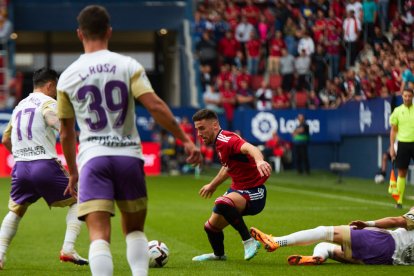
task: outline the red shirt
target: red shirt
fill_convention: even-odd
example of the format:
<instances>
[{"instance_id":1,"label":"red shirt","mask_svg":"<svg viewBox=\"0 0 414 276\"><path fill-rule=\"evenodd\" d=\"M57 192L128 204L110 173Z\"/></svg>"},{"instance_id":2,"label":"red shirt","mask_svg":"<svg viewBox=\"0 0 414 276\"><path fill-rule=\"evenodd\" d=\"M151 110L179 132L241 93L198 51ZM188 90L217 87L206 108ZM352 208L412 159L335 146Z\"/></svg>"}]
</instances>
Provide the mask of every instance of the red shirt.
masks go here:
<instances>
[{"instance_id":1,"label":"red shirt","mask_svg":"<svg viewBox=\"0 0 414 276\"><path fill-rule=\"evenodd\" d=\"M226 119L232 121L234 117L235 104L236 92L233 90L227 90L223 88L222 88L220 92L222 97L222 106L225 111L225 115Z\"/></svg>"},{"instance_id":2,"label":"red shirt","mask_svg":"<svg viewBox=\"0 0 414 276\"><path fill-rule=\"evenodd\" d=\"M240 190L250 189L264 184L268 177L266 176L261 177L256 165L255 160L250 155L241 153L241 147L246 141L235 133L225 130L221 130L215 140L215 147L222 166L226 167L228 175L232 178L231 189Z\"/></svg>"},{"instance_id":3,"label":"red shirt","mask_svg":"<svg viewBox=\"0 0 414 276\"><path fill-rule=\"evenodd\" d=\"M259 57L259 54L261 45L260 40L256 39L251 39L253 40L249 40L246 45L247 51L247 55L250 57L254 57L252 58Z\"/></svg>"},{"instance_id":4,"label":"red shirt","mask_svg":"<svg viewBox=\"0 0 414 276\"><path fill-rule=\"evenodd\" d=\"M229 22L231 28L233 31L236 27L238 23L238 18L240 14L240 10L237 6L233 5L233 7L230 6L226 8L225 13L224 11L226 21Z\"/></svg>"},{"instance_id":5,"label":"red shirt","mask_svg":"<svg viewBox=\"0 0 414 276\"><path fill-rule=\"evenodd\" d=\"M253 5L248 5L250 6L244 6L246 7L242 8L242 12L245 16L246 14L247 21L253 25L254 26L256 26L258 22L258 19L260 12L259 8Z\"/></svg>"},{"instance_id":6,"label":"red shirt","mask_svg":"<svg viewBox=\"0 0 414 276\"><path fill-rule=\"evenodd\" d=\"M323 38L323 36L328 24L327 25L327 21L324 19L317 19L315 22L314 26L320 28L319 30L314 31L314 39L315 43L321 42Z\"/></svg>"},{"instance_id":7,"label":"red shirt","mask_svg":"<svg viewBox=\"0 0 414 276\"><path fill-rule=\"evenodd\" d=\"M282 49L286 48L286 45L283 39L272 39L269 46L269 56L277 57L281 57L282 55Z\"/></svg>"},{"instance_id":8,"label":"red shirt","mask_svg":"<svg viewBox=\"0 0 414 276\"><path fill-rule=\"evenodd\" d=\"M250 87L251 81L251 75L246 73L242 73L238 75L237 74L236 80L236 84L237 88L240 88L241 87L241 83L242 81L246 81L249 85Z\"/></svg>"},{"instance_id":9,"label":"red shirt","mask_svg":"<svg viewBox=\"0 0 414 276\"><path fill-rule=\"evenodd\" d=\"M221 39L219 43L219 51L224 57L228 57L233 58L236 56L237 52L240 48L240 44L235 38L229 39L228 39L225 37Z\"/></svg>"}]
</instances>

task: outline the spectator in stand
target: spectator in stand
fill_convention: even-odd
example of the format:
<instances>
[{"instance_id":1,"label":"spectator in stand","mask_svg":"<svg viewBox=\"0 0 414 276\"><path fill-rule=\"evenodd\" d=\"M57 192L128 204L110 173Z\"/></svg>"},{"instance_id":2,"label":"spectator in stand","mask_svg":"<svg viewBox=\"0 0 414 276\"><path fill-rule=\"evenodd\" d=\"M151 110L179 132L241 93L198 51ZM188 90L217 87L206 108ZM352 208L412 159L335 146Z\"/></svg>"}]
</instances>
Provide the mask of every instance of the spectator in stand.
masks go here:
<instances>
[{"instance_id":1,"label":"spectator in stand","mask_svg":"<svg viewBox=\"0 0 414 276\"><path fill-rule=\"evenodd\" d=\"M267 82L264 79L263 81L260 88L256 91L255 95L256 101L256 109L260 111L272 110L272 103L273 93L271 89L268 86Z\"/></svg>"},{"instance_id":2,"label":"spectator in stand","mask_svg":"<svg viewBox=\"0 0 414 276\"><path fill-rule=\"evenodd\" d=\"M324 51L324 47L322 45L318 44L316 48L316 52L312 56L312 71L315 72L314 77L314 81L316 84L316 91L318 92L322 89L324 88L326 81L328 68L327 57Z\"/></svg>"},{"instance_id":3,"label":"spectator in stand","mask_svg":"<svg viewBox=\"0 0 414 276\"><path fill-rule=\"evenodd\" d=\"M220 73L217 75L216 82L217 87L220 89L224 86L224 82L227 81L228 81L231 83L233 83L233 78L232 74L230 70L230 65L228 64L222 64L220 67Z\"/></svg>"},{"instance_id":4,"label":"spectator in stand","mask_svg":"<svg viewBox=\"0 0 414 276\"><path fill-rule=\"evenodd\" d=\"M246 0L246 5L241 9L242 15L246 16L248 22L251 24L255 27L257 27L260 12L259 8L255 6L252 0Z\"/></svg>"},{"instance_id":5,"label":"spectator in stand","mask_svg":"<svg viewBox=\"0 0 414 276\"><path fill-rule=\"evenodd\" d=\"M311 70L311 59L309 55L307 55L306 50L302 49L300 54L295 60L295 70L297 75L296 80L296 89L297 91L301 91L303 89L310 90L310 86Z\"/></svg>"},{"instance_id":6,"label":"spectator in stand","mask_svg":"<svg viewBox=\"0 0 414 276\"><path fill-rule=\"evenodd\" d=\"M389 9L388 10L389 4L389 0L378 0L378 14L381 30L384 33L388 31L389 23L388 17Z\"/></svg>"},{"instance_id":7,"label":"spectator in stand","mask_svg":"<svg viewBox=\"0 0 414 276\"><path fill-rule=\"evenodd\" d=\"M295 67L295 60L294 56L289 53L287 49L282 49L282 57L280 60L280 72L282 76L282 85L283 91L290 92L292 89L294 77Z\"/></svg>"},{"instance_id":8,"label":"spectator in stand","mask_svg":"<svg viewBox=\"0 0 414 276\"><path fill-rule=\"evenodd\" d=\"M204 64L206 65L200 65L200 79L202 87L202 91L206 91L206 86L208 85L212 85L213 79L212 81L211 69L210 65Z\"/></svg>"},{"instance_id":9,"label":"spectator in stand","mask_svg":"<svg viewBox=\"0 0 414 276\"><path fill-rule=\"evenodd\" d=\"M279 87L275 90L275 94L273 95L272 104L273 109L286 109L290 108L290 100L289 95L288 93L284 93L282 88L280 87Z\"/></svg>"},{"instance_id":10,"label":"spectator in stand","mask_svg":"<svg viewBox=\"0 0 414 276\"><path fill-rule=\"evenodd\" d=\"M299 8L301 14L308 24L308 22L313 22L316 16L316 9L313 3L309 0L303 0L303 2L300 6Z\"/></svg>"},{"instance_id":11,"label":"spectator in stand","mask_svg":"<svg viewBox=\"0 0 414 276\"><path fill-rule=\"evenodd\" d=\"M234 112L236 107L236 93L234 89L232 88L232 84L230 81L226 80L225 82L224 80L224 86L220 90L222 102L222 107L223 105L225 116L227 121L228 129L233 129L232 124L234 116Z\"/></svg>"},{"instance_id":12,"label":"spectator in stand","mask_svg":"<svg viewBox=\"0 0 414 276\"><path fill-rule=\"evenodd\" d=\"M283 32L285 36L284 38L288 52L292 55L295 56L297 55L297 44L296 36L298 29L298 28L296 24L291 17L288 17L285 24L283 28Z\"/></svg>"},{"instance_id":13,"label":"spectator in stand","mask_svg":"<svg viewBox=\"0 0 414 276\"><path fill-rule=\"evenodd\" d=\"M316 90L311 90L308 95L306 107L309 109L318 109L320 105L320 100L317 95L315 91Z\"/></svg>"},{"instance_id":14,"label":"spectator in stand","mask_svg":"<svg viewBox=\"0 0 414 276\"><path fill-rule=\"evenodd\" d=\"M216 75L218 70L217 69L217 59L218 57L216 49L217 48L216 43L215 41L210 38L210 32L206 31L204 31L202 37L202 38L196 45L196 50L197 56L202 66L203 65L209 65L214 76L215 75Z\"/></svg>"},{"instance_id":15,"label":"spectator in stand","mask_svg":"<svg viewBox=\"0 0 414 276\"><path fill-rule=\"evenodd\" d=\"M249 87L250 87L251 82L252 78L250 74L248 73L247 68L246 66L241 67L243 68L238 68L237 73L235 77L236 84L235 86L237 89L241 87L241 83L242 81L246 81Z\"/></svg>"},{"instance_id":16,"label":"spectator in stand","mask_svg":"<svg viewBox=\"0 0 414 276\"><path fill-rule=\"evenodd\" d=\"M373 0L364 0L363 5L362 3L363 17L363 22L364 38L364 42L368 42L372 40L374 32L374 29L375 23L377 19L377 9L378 11L377 3Z\"/></svg>"},{"instance_id":17,"label":"spectator in stand","mask_svg":"<svg viewBox=\"0 0 414 276\"><path fill-rule=\"evenodd\" d=\"M232 31L228 30L223 38L220 40L218 49L219 53L223 58L223 62L227 64L231 65L235 64L235 57L236 59L237 51L241 51L240 43L235 39Z\"/></svg>"},{"instance_id":18,"label":"spectator in stand","mask_svg":"<svg viewBox=\"0 0 414 276\"><path fill-rule=\"evenodd\" d=\"M246 16L243 15L242 14L240 23L237 26L235 32L235 37L238 42L240 42L241 45L243 50L245 49L245 44L249 41L251 37L251 33L256 30L255 29L254 26L248 22Z\"/></svg>"},{"instance_id":19,"label":"spectator in stand","mask_svg":"<svg viewBox=\"0 0 414 276\"><path fill-rule=\"evenodd\" d=\"M223 114L224 110L221 105L222 101L221 98L221 94L216 90L214 86L208 85L206 90L203 94L203 99L205 107L206 108L215 112L218 114Z\"/></svg>"},{"instance_id":20,"label":"spectator in stand","mask_svg":"<svg viewBox=\"0 0 414 276\"><path fill-rule=\"evenodd\" d=\"M242 80L240 84L240 86L237 90L236 95L237 109L240 110L247 110L254 109L254 103L255 99L254 95L252 91L249 87L249 83L247 81L243 80Z\"/></svg>"},{"instance_id":21,"label":"spectator in stand","mask_svg":"<svg viewBox=\"0 0 414 276\"><path fill-rule=\"evenodd\" d=\"M283 26L284 26L288 18L290 18L292 15L291 10L289 9L284 1L276 0L274 0L274 7L272 10L275 16L275 29L278 30L283 30Z\"/></svg>"},{"instance_id":22,"label":"spectator in stand","mask_svg":"<svg viewBox=\"0 0 414 276\"><path fill-rule=\"evenodd\" d=\"M220 13L215 13L213 17L212 15L214 27L214 38L216 42L219 42L225 36L226 32L230 30L230 26L228 22L224 19L223 18Z\"/></svg>"},{"instance_id":23,"label":"spectator in stand","mask_svg":"<svg viewBox=\"0 0 414 276\"><path fill-rule=\"evenodd\" d=\"M328 109L333 109L337 108L340 104L341 103L341 99L338 95L336 88L332 80L327 80L326 83L325 88L320 91L319 94L319 99L320 97L322 107Z\"/></svg>"},{"instance_id":24,"label":"spectator in stand","mask_svg":"<svg viewBox=\"0 0 414 276\"><path fill-rule=\"evenodd\" d=\"M342 102L346 102L350 100L354 100L359 101L364 100L365 96L363 94L359 80L355 77L355 73L354 70L350 69L346 72L346 76L341 86L342 94Z\"/></svg>"},{"instance_id":25,"label":"spectator in stand","mask_svg":"<svg viewBox=\"0 0 414 276\"><path fill-rule=\"evenodd\" d=\"M201 41L204 32L213 30L214 26L210 21L206 19L206 17L205 13L199 10L197 10L194 15L194 24L193 29L195 40L195 44L196 44Z\"/></svg>"},{"instance_id":26,"label":"spectator in stand","mask_svg":"<svg viewBox=\"0 0 414 276\"><path fill-rule=\"evenodd\" d=\"M402 94L403 90L407 88L413 89L414 87L414 60L410 60L408 66L408 68L403 71L402 76L402 82L400 88L400 94Z\"/></svg>"},{"instance_id":27,"label":"spectator in stand","mask_svg":"<svg viewBox=\"0 0 414 276\"><path fill-rule=\"evenodd\" d=\"M406 50L411 50L412 48L413 38L413 34L411 28L411 24L408 24L404 25L402 30L399 34L399 39Z\"/></svg>"},{"instance_id":28,"label":"spectator in stand","mask_svg":"<svg viewBox=\"0 0 414 276\"><path fill-rule=\"evenodd\" d=\"M322 11L323 13L323 17L328 17L329 12L330 8L330 4L328 0L316 0L315 2L316 9Z\"/></svg>"},{"instance_id":29,"label":"spectator in stand","mask_svg":"<svg viewBox=\"0 0 414 276\"><path fill-rule=\"evenodd\" d=\"M331 0L331 5L330 10L332 10L336 18L343 18L345 14L344 1L342 0ZM331 16L328 17L332 18Z\"/></svg>"},{"instance_id":30,"label":"spectator in stand","mask_svg":"<svg viewBox=\"0 0 414 276\"><path fill-rule=\"evenodd\" d=\"M342 31L343 27L343 21L342 17L337 17L333 9L330 9L329 12L329 16L326 20L327 22L327 34L328 34L334 29L335 29L337 34L339 35Z\"/></svg>"},{"instance_id":31,"label":"spectator in stand","mask_svg":"<svg viewBox=\"0 0 414 276\"><path fill-rule=\"evenodd\" d=\"M300 33L302 33L302 36L298 43L298 53L300 53L301 54L303 50L305 51L306 55L310 56L311 55L315 52L315 45L313 40L309 34L310 33L306 30L304 30Z\"/></svg>"},{"instance_id":32,"label":"spectator in stand","mask_svg":"<svg viewBox=\"0 0 414 276\"><path fill-rule=\"evenodd\" d=\"M0 13L0 50L5 50L3 47L3 45L7 44L10 40L10 36L13 31L13 25L9 19L8 18L7 13L7 9L6 7L2 7Z\"/></svg>"},{"instance_id":33,"label":"spectator in stand","mask_svg":"<svg viewBox=\"0 0 414 276\"><path fill-rule=\"evenodd\" d=\"M282 32L278 30L275 34L274 38L270 41L269 46L268 68L268 73L271 74L279 74L280 60L282 56L282 49L286 49L286 45L284 41L282 36Z\"/></svg>"},{"instance_id":34,"label":"spectator in stand","mask_svg":"<svg viewBox=\"0 0 414 276\"><path fill-rule=\"evenodd\" d=\"M356 18L361 22L363 22L363 7L359 0L349 0L347 4L346 5L346 12L348 15L350 11L353 10L354 12L355 18Z\"/></svg>"},{"instance_id":35,"label":"spectator in stand","mask_svg":"<svg viewBox=\"0 0 414 276\"><path fill-rule=\"evenodd\" d=\"M263 47L267 47L266 46L269 36L270 32L270 27L264 14L260 14L259 17L259 21L257 25L257 28L258 36Z\"/></svg>"},{"instance_id":36,"label":"spectator in stand","mask_svg":"<svg viewBox=\"0 0 414 276\"><path fill-rule=\"evenodd\" d=\"M313 39L314 43L318 44L323 42L325 38L325 34L327 31L327 24L328 20L325 18L324 13L322 10L318 9L316 19L314 24L312 27L313 35Z\"/></svg>"},{"instance_id":37,"label":"spectator in stand","mask_svg":"<svg viewBox=\"0 0 414 276\"><path fill-rule=\"evenodd\" d=\"M401 71L402 66L401 62L399 59L395 59L394 62L394 64L391 73L392 80L393 84L392 87L394 87L390 89L390 91L393 95L397 93L398 95L400 92L400 88L402 80L402 69Z\"/></svg>"},{"instance_id":38,"label":"spectator in stand","mask_svg":"<svg viewBox=\"0 0 414 276\"><path fill-rule=\"evenodd\" d=\"M272 158L273 156L282 158L285 156L289 153L290 154L291 149L290 144L280 138L276 131L272 133L272 138L265 142L263 153L265 160L269 161L271 156Z\"/></svg>"},{"instance_id":39,"label":"spectator in stand","mask_svg":"<svg viewBox=\"0 0 414 276\"><path fill-rule=\"evenodd\" d=\"M239 7L236 4L235 6L234 0L229 0L225 2L227 2L227 6L224 13L224 16L227 21L230 25L231 30L235 30L237 25L238 25L238 20L241 12Z\"/></svg>"},{"instance_id":40,"label":"spectator in stand","mask_svg":"<svg viewBox=\"0 0 414 276\"><path fill-rule=\"evenodd\" d=\"M246 47L247 65L249 74L253 75L257 75L258 73L259 64L261 52L261 45L260 41L257 37L256 31L252 31L250 34L250 40L246 43Z\"/></svg>"},{"instance_id":41,"label":"spectator in stand","mask_svg":"<svg viewBox=\"0 0 414 276\"><path fill-rule=\"evenodd\" d=\"M390 44L390 42L389 40L384 34L381 30L381 28L375 25L373 34L369 42L374 49L376 47L374 46L378 44L382 46L384 43L389 44Z\"/></svg>"},{"instance_id":42,"label":"spectator in stand","mask_svg":"<svg viewBox=\"0 0 414 276\"><path fill-rule=\"evenodd\" d=\"M353 67L358 51L358 40L361 29L361 23L359 19L355 17L355 13L353 9L350 9L347 14L347 18L344 20L343 25L344 40L345 44L347 61L346 64L348 70L352 65Z\"/></svg>"},{"instance_id":43,"label":"spectator in stand","mask_svg":"<svg viewBox=\"0 0 414 276\"><path fill-rule=\"evenodd\" d=\"M341 39L336 28L333 26L329 26L329 28L327 36L325 42L326 53L329 64L329 78L332 79L337 76L339 72L340 54L341 49L340 42L341 44Z\"/></svg>"}]
</instances>

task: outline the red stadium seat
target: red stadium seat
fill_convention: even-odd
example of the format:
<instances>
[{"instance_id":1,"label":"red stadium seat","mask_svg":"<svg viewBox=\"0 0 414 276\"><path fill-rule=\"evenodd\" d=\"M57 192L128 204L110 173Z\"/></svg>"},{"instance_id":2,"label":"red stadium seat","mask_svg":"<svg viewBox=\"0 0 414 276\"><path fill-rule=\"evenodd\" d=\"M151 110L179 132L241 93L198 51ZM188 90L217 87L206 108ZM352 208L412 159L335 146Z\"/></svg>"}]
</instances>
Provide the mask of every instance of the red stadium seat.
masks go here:
<instances>
[{"instance_id":1,"label":"red stadium seat","mask_svg":"<svg viewBox=\"0 0 414 276\"><path fill-rule=\"evenodd\" d=\"M271 89L275 90L281 86L282 82L282 76L280 75L270 75L269 78L269 85Z\"/></svg>"},{"instance_id":2,"label":"red stadium seat","mask_svg":"<svg viewBox=\"0 0 414 276\"><path fill-rule=\"evenodd\" d=\"M305 91L297 91L295 94L295 100L296 108L306 108L307 104L307 92Z\"/></svg>"},{"instance_id":3,"label":"red stadium seat","mask_svg":"<svg viewBox=\"0 0 414 276\"><path fill-rule=\"evenodd\" d=\"M251 88L255 91L260 88L264 79L265 78L261 75L253 75L251 81Z\"/></svg>"}]
</instances>

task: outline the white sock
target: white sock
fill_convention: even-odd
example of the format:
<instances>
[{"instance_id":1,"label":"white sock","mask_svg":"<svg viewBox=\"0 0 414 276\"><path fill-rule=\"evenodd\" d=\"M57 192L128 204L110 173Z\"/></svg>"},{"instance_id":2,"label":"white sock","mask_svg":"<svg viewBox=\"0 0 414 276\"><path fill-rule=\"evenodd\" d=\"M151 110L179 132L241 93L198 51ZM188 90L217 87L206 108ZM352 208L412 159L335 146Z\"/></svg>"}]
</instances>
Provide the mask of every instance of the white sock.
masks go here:
<instances>
[{"instance_id":1,"label":"white sock","mask_svg":"<svg viewBox=\"0 0 414 276\"><path fill-rule=\"evenodd\" d=\"M15 235L17 231L19 223L21 219L18 215L13 212L9 211L7 215L4 217L0 230L0 259L3 259L5 254L12 239Z\"/></svg>"},{"instance_id":2,"label":"white sock","mask_svg":"<svg viewBox=\"0 0 414 276\"><path fill-rule=\"evenodd\" d=\"M334 230L334 226L320 226L313 229L305 230L293 233L289 235L280 237L274 237L274 241L278 243L282 247L286 246L299 245L307 245L322 241L326 241L330 242L333 241Z\"/></svg>"},{"instance_id":3,"label":"white sock","mask_svg":"<svg viewBox=\"0 0 414 276\"><path fill-rule=\"evenodd\" d=\"M107 241L100 239L91 242L89 250L89 265L93 276L113 276L113 265L112 256L110 250L109 244Z\"/></svg>"},{"instance_id":4,"label":"white sock","mask_svg":"<svg viewBox=\"0 0 414 276\"><path fill-rule=\"evenodd\" d=\"M77 215L77 204L72 204L74 205L70 206L66 217L66 222L67 226L65 236L63 247L63 251L67 253L74 251L75 243L78 236L80 232L82 222L78 220Z\"/></svg>"},{"instance_id":5,"label":"white sock","mask_svg":"<svg viewBox=\"0 0 414 276\"><path fill-rule=\"evenodd\" d=\"M323 257L324 260L327 260L328 258L332 258L334 253L334 249L337 247L341 247L340 246L335 244L324 242L323 242L316 245L313 252L313 256L318 256Z\"/></svg>"},{"instance_id":6,"label":"white sock","mask_svg":"<svg viewBox=\"0 0 414 276\"><path fill-rule=\"evenodd\" d=\"M141 276L148 275L149 260L148 245L148 241L144 233L140 231L135 231L126 235L127 253L127 259L132 272L132 276Z\"/></svg>"}]
</instances>

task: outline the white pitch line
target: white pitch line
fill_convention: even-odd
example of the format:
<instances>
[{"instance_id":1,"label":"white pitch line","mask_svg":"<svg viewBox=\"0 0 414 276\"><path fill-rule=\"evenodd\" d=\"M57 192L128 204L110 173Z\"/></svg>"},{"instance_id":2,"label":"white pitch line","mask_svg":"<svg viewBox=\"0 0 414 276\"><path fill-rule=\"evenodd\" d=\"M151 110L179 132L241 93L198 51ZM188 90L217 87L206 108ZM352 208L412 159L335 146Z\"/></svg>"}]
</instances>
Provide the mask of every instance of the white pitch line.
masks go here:
<instances>
[{"instance_id":1,"label":"white pitch line","mask_svg":"<svg viewBox=\"0 0 414 276\"><path fill-rule=\"evenodd\" d=\"M387 207L392 207L395 206L391 203L380 202L376 201L357 198L355 198L347 196L337 195L325 193L310 191L303 190L283 187L271 185L266 185L267 190L277 190L289 193L291 193L307 195L324 198L342 200L351 202L368 204ZM213 179L210 177L204 176L200 176L201 179ZM271 180L269 182L269 179L267 183L272 182L270 183L275 184L275 182Z\"/></svg>"}]
</instances>

